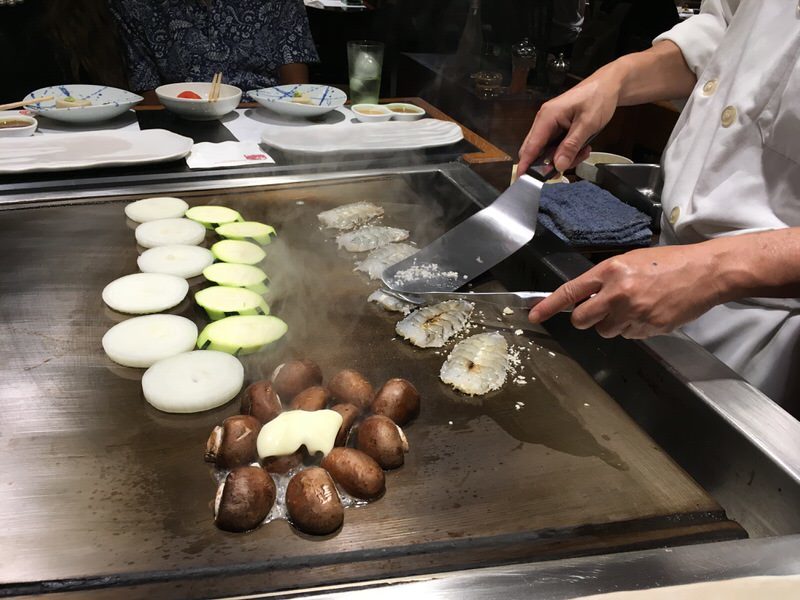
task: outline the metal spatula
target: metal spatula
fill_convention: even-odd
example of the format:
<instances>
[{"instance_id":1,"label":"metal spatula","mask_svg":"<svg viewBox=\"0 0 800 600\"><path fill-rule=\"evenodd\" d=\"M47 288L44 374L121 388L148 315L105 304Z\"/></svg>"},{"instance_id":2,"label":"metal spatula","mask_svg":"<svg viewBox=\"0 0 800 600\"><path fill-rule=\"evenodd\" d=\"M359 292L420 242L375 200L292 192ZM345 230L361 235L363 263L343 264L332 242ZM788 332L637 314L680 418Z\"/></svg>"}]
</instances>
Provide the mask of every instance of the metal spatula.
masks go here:
<instances>
[{"instance_id":1,"label":"metal spatula","mask_svg":"<svg viewBox=\"0 0 800 600\"><path fill-rule=\"evenodd\" d=\"M551 160L556 146L551 146L542 154L542 158L535 163L489 206L476 213L412 256L386 269L382 275L382 281L390 289L402 292L454 291L502 261L531 241L535 234L542 184L556 173Z\"/></svg>"}]
</instances>

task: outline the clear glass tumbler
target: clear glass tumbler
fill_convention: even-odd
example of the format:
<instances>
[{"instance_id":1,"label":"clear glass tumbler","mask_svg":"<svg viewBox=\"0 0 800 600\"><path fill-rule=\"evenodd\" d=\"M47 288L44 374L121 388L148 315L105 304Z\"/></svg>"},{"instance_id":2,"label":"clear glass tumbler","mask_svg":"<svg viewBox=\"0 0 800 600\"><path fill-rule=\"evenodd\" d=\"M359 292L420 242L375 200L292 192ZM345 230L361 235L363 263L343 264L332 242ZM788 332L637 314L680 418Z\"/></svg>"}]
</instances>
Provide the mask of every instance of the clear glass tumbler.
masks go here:
<instances>
[{"instance_id":1,"label":"clear glass tumbler","mask_svg":"<svg viewBox=\"0 0 800 600\"><path fill-rule=\"evenodd\" d=\"M350 98L352 104L377 103L379 98L384 50L384 43L369 41L349 41L347 45L349 72Z\"/></svg>"}]
</instances>

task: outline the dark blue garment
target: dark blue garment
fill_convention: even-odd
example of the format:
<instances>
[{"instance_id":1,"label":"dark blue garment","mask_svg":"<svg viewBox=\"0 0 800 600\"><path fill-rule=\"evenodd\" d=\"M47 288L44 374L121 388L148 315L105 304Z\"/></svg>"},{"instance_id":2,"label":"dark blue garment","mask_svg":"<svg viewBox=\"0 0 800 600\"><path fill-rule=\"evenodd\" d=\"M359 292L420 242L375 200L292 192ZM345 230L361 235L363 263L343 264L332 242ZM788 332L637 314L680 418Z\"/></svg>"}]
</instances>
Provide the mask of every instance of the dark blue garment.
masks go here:
<instances>
[{"instance_id":1,"label":"dark blue garment","mask_svg":"<svg viewBox=\"0 0 800 600\"><path fill-rule=\"evenodd\" d=\"M188 81L210 81L215 72L222 71L226 82L246 90L277 85L278 69L285 64L317 62L318 58L311 36L303 0L109 0L110 7L121 28L126 48L130 88L135 91L151 90L161 84Z\"/></svg>"}]
</instances>

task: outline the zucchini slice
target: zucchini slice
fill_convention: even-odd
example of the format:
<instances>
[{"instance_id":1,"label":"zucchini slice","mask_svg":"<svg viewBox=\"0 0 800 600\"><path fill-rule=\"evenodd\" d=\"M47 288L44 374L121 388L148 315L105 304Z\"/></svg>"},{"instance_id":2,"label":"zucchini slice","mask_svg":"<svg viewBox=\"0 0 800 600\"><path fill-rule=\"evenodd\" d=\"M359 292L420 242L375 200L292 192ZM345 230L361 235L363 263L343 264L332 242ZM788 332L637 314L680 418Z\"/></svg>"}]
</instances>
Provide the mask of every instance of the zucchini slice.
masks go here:
<instances>
[{"instance_id":1,"label":"zucchini slice","mask_svg":"<svg viewBox=\"0 0 800 600\"><path fill-rule=\"evenodd\" d=\"M220 262L210 265L203 270L203 276L208 280L219 285L230 287L240 287L248 289L262 295L267 292L267 287L265 283L268 278L265 272L259 268L251 265L246 265Z\"/></svg>"},{"instance_id":2,"label":"zucchini slice","mask_svg":"<svg viewBox=\"0 0 800 600\"><path fill-rule=\"evenodd\" d=\"M276 234L274 227L260 222L252 221L243 221L224 224L215 229L216 233L222 237L227 239L240 240L251 240L259 244L264 245L271 243L271 236Z\"/></svg>"},{"instance_id":3,"label":"zucchini slice","mask_svg":"<svg viewBox=\"0 0 800 600\"><path fill-rule=\"evenodd\" d=\"M126 216L133 221L141 223L162 219L183 217L189 206L184 200L172 197L153 197L139 200L126 205L124 209Z\"/></svg>"},{"instance_id":4,"label":"zucchini slice","mask_svg":"<svg viewBox=\"0 0 800 600\"><path fill-rule=\"evenodd\" d=\"M136 243L145 248L150 248L169 245L200 245L205 239L206 231L203 226L191 220L184 218L176 218L172 219L161 219L140 224L135 229Z\"/></svg>"},{"instance_id":5,"label":"zucchini slice","mask_svg":"<svg viewBox=\"0 0 800 600\"><path fill-rule=\"evenodd\" d=\"M239 221L243 220L240 214L236 211L227 207L207 205L208 206L197 206L188 209L185 214L186 217L203 225L208 229L213 230L223 224Z\"/></svg>"},{"instance_id":6,"label":"zucchini slice","mask_svg":"<svg viewBox=\"0 0 800 600\"><path fill-rule=\"evenodd\" d=\"M195 300L197 304L204 308L211 320L215 321L227 317L241 315L267 315L270 311L269 306L259 294L241 287L213 286L195 293Z\"/></svg>"},{"instance_id":7,"label":"zucchini slice","mask_svg":"<svg viewBox=\"0 0 800 600\"><path fill-rule=\"evenodd\" d=\"M208 249L197 246L183 245L169 245L148 249L138 257L137 264L142 272L170 274L188 279L200 275L206 267L210 266L214 261L214 257Z\"/></svg>"},{"instance_id":8,"label":"zucchini slice","mask_svg":"<svg viewBox=\"0 0 800 600\"><path fill-rule=\"evenodd\" d=\"M258 246L250 242L235 240L222 240L212 245L211 251L215 258L221 261L228 263L251 265L261 262L266 256L265 252Z\"/></svg>"},{"instance_id":9,"label":"zucchini slice","mask_svg":"<svg viewBox=\"0 0 800 600\"><path fill-rule=\"evenodd\" d=\"M203 350L215 350L229 353L236 356L256 352L281 338L288 331L288 325L279 318L272 316L231 316L213 322L205 327L198 338L197 347Z\"/></svg>"}]
</instances>

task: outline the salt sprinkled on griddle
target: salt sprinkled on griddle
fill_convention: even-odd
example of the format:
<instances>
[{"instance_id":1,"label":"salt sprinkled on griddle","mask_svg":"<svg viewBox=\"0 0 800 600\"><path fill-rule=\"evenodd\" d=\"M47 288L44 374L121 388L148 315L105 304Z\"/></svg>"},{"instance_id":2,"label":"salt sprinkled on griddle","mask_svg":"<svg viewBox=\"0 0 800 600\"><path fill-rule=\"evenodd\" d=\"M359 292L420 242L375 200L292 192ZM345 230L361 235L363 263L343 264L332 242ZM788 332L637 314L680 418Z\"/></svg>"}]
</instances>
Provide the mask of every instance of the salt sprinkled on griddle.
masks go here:
<instances>
[{"instance_id":1,"label":"salt sprinkled on griddle","mask_svg":"<svg viewBox=\"0 0 800 600\"><path fill-rule=\"evenodd\" d=\"M393 281L398 284L405 284L418 281L429 281L443 279L449 279L454 280L459 278L459 274L454 271L442 271L440 267L433 263L424 263L419 265L415 264L401 271L398 271L393 277Z\"/></svg>"}]
</instances>

